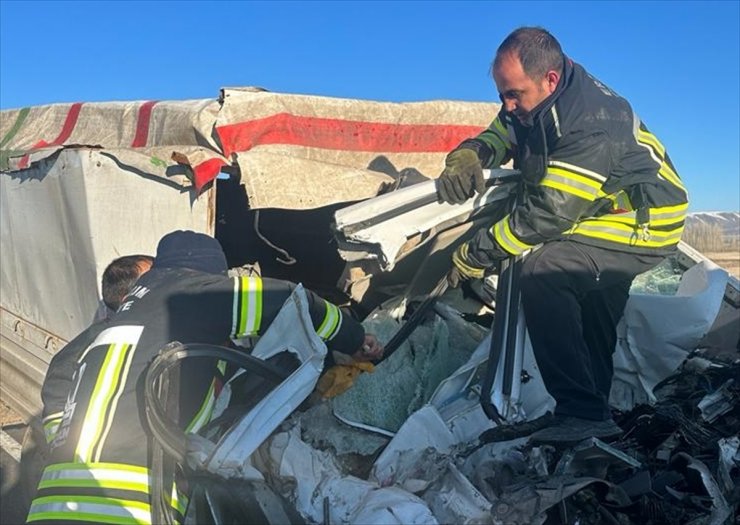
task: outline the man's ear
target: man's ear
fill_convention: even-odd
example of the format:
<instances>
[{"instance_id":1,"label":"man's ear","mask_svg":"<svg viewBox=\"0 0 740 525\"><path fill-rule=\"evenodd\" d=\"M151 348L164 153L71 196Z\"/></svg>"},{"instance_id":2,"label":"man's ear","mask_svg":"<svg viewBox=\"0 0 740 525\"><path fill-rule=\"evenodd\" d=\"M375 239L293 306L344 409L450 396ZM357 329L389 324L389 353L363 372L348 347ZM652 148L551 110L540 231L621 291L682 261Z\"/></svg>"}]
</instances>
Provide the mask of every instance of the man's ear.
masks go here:
<instances>
[{"instance_id":1,"label":"man's ear","mask_svg":"<svg viewBox=\"0 0 740 525\"><path fill-rule=\"evenodd\" d=\"M546 78L549 94L552 94L556 89L560 79L560 75L557 71L553 70L549 70L546 74Z\"/></svg>"}]
</instances>

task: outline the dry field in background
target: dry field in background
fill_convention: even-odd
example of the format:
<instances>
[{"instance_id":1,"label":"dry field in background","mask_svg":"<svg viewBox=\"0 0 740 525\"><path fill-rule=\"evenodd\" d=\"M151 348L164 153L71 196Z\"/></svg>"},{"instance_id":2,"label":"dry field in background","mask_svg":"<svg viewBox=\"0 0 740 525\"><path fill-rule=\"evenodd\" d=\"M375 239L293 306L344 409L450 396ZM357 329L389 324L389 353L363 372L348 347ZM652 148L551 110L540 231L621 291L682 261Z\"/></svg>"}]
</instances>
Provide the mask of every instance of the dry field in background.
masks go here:
<instances>
[{"instance_id":1,"label":"dry field in background","mask_svg":"<svg viewBox=\"0 0 740 525\"><path fill-rule=\"evenodd\" d=\"M702 252L704 256L710 259L736 277L740 279L740 254L736 251L727 251L723 252Z\"/></svg>"}]
</instances>

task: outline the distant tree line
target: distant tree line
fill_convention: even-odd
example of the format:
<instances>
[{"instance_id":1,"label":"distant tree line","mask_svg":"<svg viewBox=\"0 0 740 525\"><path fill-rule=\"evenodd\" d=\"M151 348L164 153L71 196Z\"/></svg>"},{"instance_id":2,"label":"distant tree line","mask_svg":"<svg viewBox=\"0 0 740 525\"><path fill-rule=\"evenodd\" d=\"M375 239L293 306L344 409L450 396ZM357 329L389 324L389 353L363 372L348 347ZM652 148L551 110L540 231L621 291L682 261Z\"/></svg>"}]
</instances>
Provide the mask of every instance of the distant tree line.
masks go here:
<instances>
[{"instance_id":1,"label":"distant tree line","mask_svg":"<svg viewBox=\"0 0 740 525\"><path fill-rule=\"evenodd\" d=\"M695 223L693 224L687 224L682 236L682 240L700 252L724 252L733 251L740 254L740 231L733 235L725 234L719 225L711 225L703 223Z\"/></svg>"}]
</instances>

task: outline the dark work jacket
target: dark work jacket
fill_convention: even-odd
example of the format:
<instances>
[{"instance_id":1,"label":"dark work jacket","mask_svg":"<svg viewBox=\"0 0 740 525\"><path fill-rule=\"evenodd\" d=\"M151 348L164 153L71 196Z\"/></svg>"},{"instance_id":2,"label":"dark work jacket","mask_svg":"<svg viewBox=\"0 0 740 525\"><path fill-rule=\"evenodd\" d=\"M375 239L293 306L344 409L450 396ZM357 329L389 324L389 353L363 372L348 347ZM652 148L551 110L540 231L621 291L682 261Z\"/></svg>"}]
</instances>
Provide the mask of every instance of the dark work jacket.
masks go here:
<instances>
[{"instance_id":1,"label":"dark work jacket","mask_svg":"<svg viewBox=\"0 0 740 525\"><path fill-rule=\"evenodd\" d=\"M78 358L96 338L100 332L108 326L110 320L106 318L91 325L69 342L52 357L41 388L41 397L43 406L42 413L42 421L47 442L51 441L55 435L62 417L67 397L70 389Z\"/></svg>"},{"instance_id":2,"label":"dark work jacket","mask_svg":"<svg viewBox=\"0 0 740 525\"><path fill-rule=\"evenodd\" d=\"M487 130L458 146L476 151L484 168L495 167L513 158L515 168L522 171L522 183L514 210L488 229L480 230L468 246L466 263L479 268L489 267L498 259L519 254L543 242L565 238L606 248L634 253L665 255L673 252L680 239L688 206L687 192L664 147L639 119L628 102L586 72L584 68L566 58L562 76L556 91L530 113L531 121L524 124L503 109Z\"/></svg>"},{"instance_id":3,"label":"dark work jacket","mask_svg":"<svg viewBox=\"0 0 740 525\"><path fill-rule=\"evenodd\" d=\"M51 460L44 473L29 514L29 521L60 519L98 522L129 523L133 517L144 523L151 522L149 494L151 481L149 439L143 405L143 379L148 365L163 346L172 341L222 345L231 338L260 335L265 331L295 287L292 283L257 277L229 277L183 269L155 268L141 277L110 322L78 358L72 385L58 432L51 443ZM201 358L184 362L180 375L179 422L186 431L195 432L208 422L219 387L215 362ZM306 290L309 312L317 332L331 350L353 353L362 345L364 330L358 322L342 314L339 308ZM174 491L172 503L180 522L186 506L186 495Z\"/></svg>"}]
</instances>

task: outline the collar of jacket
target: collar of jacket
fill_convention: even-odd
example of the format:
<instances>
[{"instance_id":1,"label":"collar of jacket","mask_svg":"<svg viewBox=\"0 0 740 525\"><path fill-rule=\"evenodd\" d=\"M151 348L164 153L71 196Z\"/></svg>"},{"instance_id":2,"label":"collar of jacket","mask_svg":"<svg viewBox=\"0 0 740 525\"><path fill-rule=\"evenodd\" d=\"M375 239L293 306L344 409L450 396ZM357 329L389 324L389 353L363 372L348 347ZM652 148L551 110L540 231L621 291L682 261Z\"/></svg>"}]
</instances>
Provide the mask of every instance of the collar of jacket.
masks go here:
<instances>
[{"instance_id":1,"label":"collar of jacket","mask_svg":"<svg viewBox=\"0 0 740 525\"><path fill-rule=\"evenodd\" d=\"M530 118L524 127L532 127L537 120L552 107L563 92L572 82L574 69L572 60L566 56L564 56L563 72L555 91L544 100L530 112Z\"/></svg>"}]
</instances>

